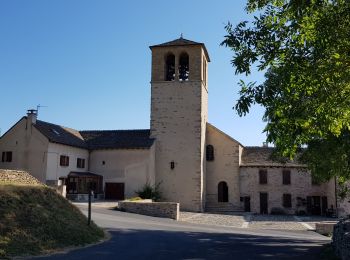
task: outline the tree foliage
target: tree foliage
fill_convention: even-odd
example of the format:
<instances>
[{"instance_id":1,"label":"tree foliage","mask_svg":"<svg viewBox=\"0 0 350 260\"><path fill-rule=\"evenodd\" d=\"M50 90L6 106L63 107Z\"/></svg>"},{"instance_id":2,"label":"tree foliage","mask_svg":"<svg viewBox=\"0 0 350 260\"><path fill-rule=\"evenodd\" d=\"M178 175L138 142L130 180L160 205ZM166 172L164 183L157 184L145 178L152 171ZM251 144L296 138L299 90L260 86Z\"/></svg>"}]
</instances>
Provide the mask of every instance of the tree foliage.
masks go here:
<instances>
[{"instance_id":1,"label":"tree foliage","mask_svg":"<svg viewBox=\"0 0 350 260\"><path fill-rule=\"evenodd\" d=\"M264 119L267 123L264 130L267 134L267 141L275 144L277 153L293 159L301 147L307 147L306 151L301 158L322 181L338 175L340 180L349 179L350 175L350 1L346 0L248 0L245 10L253 16L251 21L243 21L234 27L230 22L225 28L227 33L222 44L232 49L233 53L232 63L236 74L250 74L252 67L256 66L261 71L265 72L265 80L262 84L240 82L240 96L234 108L241 117L248 113L252 104L259 104L265 107Z\"/></svg>"}]
</instances>

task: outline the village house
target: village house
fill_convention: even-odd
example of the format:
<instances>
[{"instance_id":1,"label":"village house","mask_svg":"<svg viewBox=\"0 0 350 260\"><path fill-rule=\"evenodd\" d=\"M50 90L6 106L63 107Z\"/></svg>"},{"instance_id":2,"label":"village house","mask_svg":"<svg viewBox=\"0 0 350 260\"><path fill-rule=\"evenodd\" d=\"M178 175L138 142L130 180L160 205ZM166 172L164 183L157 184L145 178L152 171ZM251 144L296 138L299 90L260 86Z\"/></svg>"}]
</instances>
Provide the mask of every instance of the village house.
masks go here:
<instances>
[{"instance_id":1,"label":"village house","mask_svg":"<svg viewBox=\"0 0 350 260\"><path fill-rule=\"evenodd\" d=\"M275 210L291 214L304 211L309 214L324 215L329 208L342 205L337 203L334 180L321 184L313 183L310 173L306 171L305 166L295 162L289 161L282 163L271 159L272 147L246 147L208 122L208 95L207 72L210 59L204 44L182 38L150 47L152 54L151 87L151 110L150 129L129 130L81 131L38 120L36 110L31 110L0 138L1 168L26 170L41 181L49 185L58 185L66 188L67 197L71 199L85 199L90 189L94 190L95 196L99 198L119 200L135 196L135 192L147 183L154 185L158 183L165 201L179 202L182 210L201 212L208 210L248 211L257 213L268 214Z\"/></svg>"}]
</instances>

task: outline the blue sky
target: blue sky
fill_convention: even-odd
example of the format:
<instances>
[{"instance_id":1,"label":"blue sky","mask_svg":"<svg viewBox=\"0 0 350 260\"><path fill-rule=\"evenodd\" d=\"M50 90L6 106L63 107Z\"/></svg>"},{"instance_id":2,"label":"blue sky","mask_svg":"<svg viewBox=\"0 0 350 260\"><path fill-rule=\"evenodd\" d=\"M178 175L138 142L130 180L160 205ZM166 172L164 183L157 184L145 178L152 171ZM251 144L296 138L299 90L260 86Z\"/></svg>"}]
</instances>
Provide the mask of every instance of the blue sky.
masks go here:
<instances>
[{"instance_id":1,"label":"blue sky","mask_svg":"<svg viewBox=\"0 0 350 260\"><path fill-rule=\"evenodd\" d=\"M239 87L237 83L240 79L245 79L243 75L236 76L230 62L232 51L220 45L225 34L224 26L229 20L234 24L250 18L244 11L245 0L223 0L219 1L189 0L172 1L158 0L140 1L132 0L124 1L56 0L46 1L2 0L0 4L0 126L2 135L25 114L27 109L34 108L39 104L46 106L39 110L39 119L81 130L94 129L134 129L149 128L151 53L149 46L169 41L178 38L183 32L184 38L205 43L211 59L208 69L209 85L209 122L230 135L245 145L261 145L265 138L262 132L265 125L262 121L263 109L255 106L248 116L241 118L231 109L238 97ZM248 80L260 82L264 79L261 73L254 72Z\"/></svg>"}]
</instances>

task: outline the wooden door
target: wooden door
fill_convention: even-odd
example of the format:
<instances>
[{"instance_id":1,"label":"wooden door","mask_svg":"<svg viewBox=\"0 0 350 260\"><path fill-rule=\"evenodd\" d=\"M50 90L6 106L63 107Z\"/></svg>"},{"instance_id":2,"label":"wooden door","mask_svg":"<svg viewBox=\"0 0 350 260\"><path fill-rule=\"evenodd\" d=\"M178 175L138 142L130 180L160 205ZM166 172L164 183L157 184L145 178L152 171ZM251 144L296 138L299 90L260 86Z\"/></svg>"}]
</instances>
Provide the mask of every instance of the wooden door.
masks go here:
<instances>
[{"instance_id":1,"label":"wooden door","mask_svg":"<svg viewBox=\"0 0 350 260\"><path fill-rule=\"evenodd\" d=\"M251 211L250 202L250 198L251 197L247 196L245 197L244 198L244 208L245 212L249 212Z\"/></svg>"},{"instance_id":2,"label":"wooden door","mask_svg":"<svg viewBox=\"0 0 350 260\"><path fill-rule=\"evenodd\" d=\"M268 214L268 193L260 193L260 213L263 214Z\"/></svg>"},{"instance_id":3,"label":"wooden door","mask_svg":"<svg viewBox=\"0 0 350 260\"><path fill-rule=\"evenodd\" d=\"M105 199L114 200L123 200L124 198L124 183L105 183Z\"/></svg>"},{"instance_id":4,"label":"wooden door","mask_svg":"<svg viewBox=\"0 0 350 260\"><path fill-rule=\"evenodd\" d=\"M228 202L228 188L227 183L223 181L218 184L218 202Z\"/></svg>"}]
</instances>

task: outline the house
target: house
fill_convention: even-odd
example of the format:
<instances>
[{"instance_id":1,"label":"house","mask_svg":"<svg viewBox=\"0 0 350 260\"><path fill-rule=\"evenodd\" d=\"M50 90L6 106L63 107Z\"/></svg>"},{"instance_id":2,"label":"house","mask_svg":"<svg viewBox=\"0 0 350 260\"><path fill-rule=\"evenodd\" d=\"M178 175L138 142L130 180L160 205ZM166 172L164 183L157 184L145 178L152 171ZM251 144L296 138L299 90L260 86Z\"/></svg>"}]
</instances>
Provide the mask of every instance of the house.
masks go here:
<instances>
[{"instance_id":1,"label":"house","mask_svg":"<svg viewBox=\"0 0 350 260\"><path fill-rule=\"evenodd\" d=\"M306 170L304 165L290 161L282 163L271 160L272 147L246 147L208 122L208 97L207 70L210 60L208 52L204 44L181 38L151 47L152 55L151 86L151 112L150 129L134 130L80 131L58 125L37 120L37 111L29 110L27 116L23 117L7 132L0 138L0 150L2 157L0 168L27 170L38 179L50 185L66 184L67 197L74 199L85 198L89 188L93 189L97 197L108 199L122 199L135 196L135 191L147 183L152 185L159 183L164 200L180 202L181 209L199 212L219 207L225 207L231 210L243 210L266 214L277 208L291 214L303 210L311 214L325 214L328 208L337 206L334 180L321 184L312 183L311 175Z\"/></svg>"}]
</instances>

